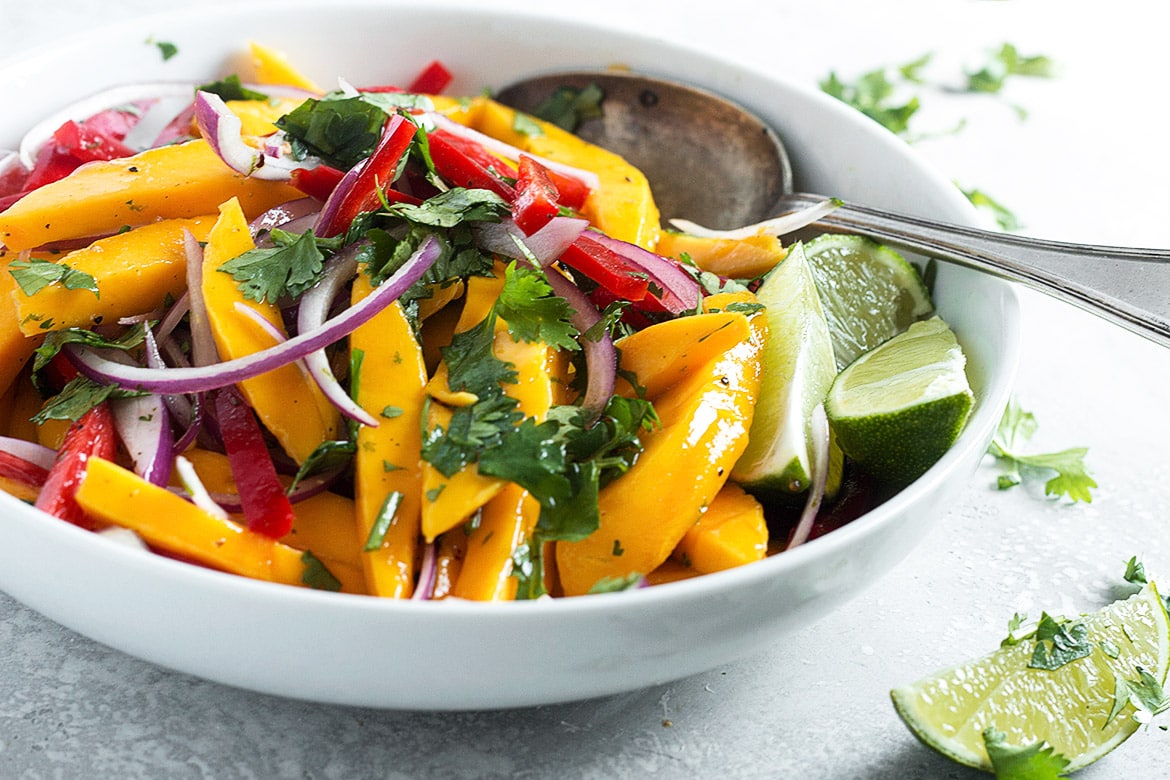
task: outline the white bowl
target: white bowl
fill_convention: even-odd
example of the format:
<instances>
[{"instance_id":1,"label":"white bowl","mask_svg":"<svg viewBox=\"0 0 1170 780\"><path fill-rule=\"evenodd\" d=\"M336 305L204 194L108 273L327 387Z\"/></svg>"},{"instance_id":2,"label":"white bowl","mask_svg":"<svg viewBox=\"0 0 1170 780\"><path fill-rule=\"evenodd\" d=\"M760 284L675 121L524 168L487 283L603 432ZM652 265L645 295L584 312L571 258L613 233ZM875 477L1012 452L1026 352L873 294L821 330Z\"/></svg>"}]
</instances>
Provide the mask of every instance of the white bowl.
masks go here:
<instances>
[{"instance_id":1,"label":"white bowl","mask_svg":"<svg viewBox=\"0 0 1170 780\"><path fill-rule=\"evenodd\" d=\"M41 514L7 495L0 495L0 588L55 621L105 644L164 666L239 687L309 700L381 707L453 710L543 704L626 691L694 674L752 653L846 602L903 558L969 479L982 456L1009 394L1018 347L1018 306L1008 283L945 264L939 269L935 293L938 309L956 330L967 354L978 405L962 438L929 472L897 496L843 528L792 551L731 571L620 595L520 603L407 603L305 590L253 581L143 554ZM286 51L301 68L325 85L341 75L355 83L404 82L429 60L439 57L458 77L450 92L471 94L544 69L618 64L691 82L734 97L767 119L787 141L801 188L964 223L974 214L957 189L876 124L820 93L767 74L738 70L713 55L612 28L544 19L527 12L481 12L472 5L422 0L347 0L304 4L293 0L275 5L225 7L146 19L62 43L0 69L0 147L14 147L26 128L65 104L113 84L152 80L204 80L233 71L232 61L253 38ZM165 63L151 40L174 42L180 54Z\"/></svg>"}]
</instances>

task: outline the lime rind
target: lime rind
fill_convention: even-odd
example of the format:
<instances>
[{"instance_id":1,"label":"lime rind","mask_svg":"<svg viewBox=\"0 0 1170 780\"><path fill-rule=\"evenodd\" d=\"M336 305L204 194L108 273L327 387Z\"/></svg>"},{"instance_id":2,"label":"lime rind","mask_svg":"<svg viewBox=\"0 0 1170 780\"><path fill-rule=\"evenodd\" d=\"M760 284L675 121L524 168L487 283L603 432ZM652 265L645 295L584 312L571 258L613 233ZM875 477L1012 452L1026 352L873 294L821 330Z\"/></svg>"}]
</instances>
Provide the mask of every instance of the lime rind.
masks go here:
<instances>
[{"instance_id":1,"label":"lime rind","mask_svg":"<svg viewBox=\"0 0 1170 780\"><path fill-rule=\"evenodd\" d=\"M837 376L828 393L825 404L831 430L844 453L877 479L892 485L908 484L927 470L952 446L964 427L975 401L965 373L965 355L948 325L938 316L919 322L857 359Z\"/></svg>"},{"instance_id":2,"label":"lime rind","mask_svg":"<svg viewBox=\"0 0 1170 780\"><path fill-rule=\"evenodd\" d=\"M988 726L1006 734L1007 743L1020 748L1044 741L1070 762L1065 771L1071 773L1103 757L1138 729L1134 706L1127 702L1112 719L1117 679L1137 680L1139 666L1152 674L1160 683L1165 683L1170 656L1170 623L1156 586L1151 583L1135 595L1080 618L1088 629L1084 640L1093 647L1089 655L1052 670L1028 668L1036 642L1032 638L999 649L980 658L945 669L913 683L893 689L891 697L897 713L918 740L954 761L991 772L992 767L981 735Z\"/></svg>"},{"instance_id":3,"label":"lime rind","mask_svg":"<svg viewBox=\"0 0 1170 780\"><path fill-rule=\"evenodd\" d=\"M828 322L838 369L843 369L863 354L871 350L933 311L933 303L928 289L917 269L896 251L864 236L843 234L823 234L807 242L805 251Z\"/></svg>"},{"instance_id":4,"label":"lime rind","mask_svg":"<svg viewBox=\"0 0 1170 780\"><path fill-rule=\"evenodd\" d=\"M756 294L758 299L766 308L768 335L762 359L763 373L758 402L754 413L747 447L732 471L732 479L752 491L774 494L796 494L807 490L812 481L810 440L812 411L824 398L837 372L828 325L802 245L798 242L791 246L785 259L766 276Z\"/></svg>"}]
</instances>

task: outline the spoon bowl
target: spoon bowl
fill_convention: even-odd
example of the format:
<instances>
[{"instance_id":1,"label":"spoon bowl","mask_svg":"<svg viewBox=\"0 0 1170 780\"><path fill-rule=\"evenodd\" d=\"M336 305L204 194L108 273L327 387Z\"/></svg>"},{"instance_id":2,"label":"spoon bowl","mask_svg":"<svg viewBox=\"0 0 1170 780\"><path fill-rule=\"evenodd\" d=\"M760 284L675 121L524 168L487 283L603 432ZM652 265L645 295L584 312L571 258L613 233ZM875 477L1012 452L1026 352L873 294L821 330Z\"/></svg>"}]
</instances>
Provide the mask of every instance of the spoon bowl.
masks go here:
<instances>
[{"instance_id":1,"label":"spoon bowl","mask_svg":"<svg viewBox=\"0 0 1170 780\"><path fill-rule=\"evenodd\" d=\"M681 218L715 229L739 228L821 200L827 196L792 192L792 171L783 141L761 120L745 108L717 94L684 84L625 71L564 71L516 81L498 92L499 101L534 114L559 87L581 89L594 84L602 90L601 116L582 122L576 131L587 140L618 153L644 171L666 220ZM1170 251L1066 243L982 230L843 202L834 212L814 223L820 229L863 234L906 250L957 263L1024 284L1093 313L1164 346L1170 346Z\"/></svg>"}]
</instances>

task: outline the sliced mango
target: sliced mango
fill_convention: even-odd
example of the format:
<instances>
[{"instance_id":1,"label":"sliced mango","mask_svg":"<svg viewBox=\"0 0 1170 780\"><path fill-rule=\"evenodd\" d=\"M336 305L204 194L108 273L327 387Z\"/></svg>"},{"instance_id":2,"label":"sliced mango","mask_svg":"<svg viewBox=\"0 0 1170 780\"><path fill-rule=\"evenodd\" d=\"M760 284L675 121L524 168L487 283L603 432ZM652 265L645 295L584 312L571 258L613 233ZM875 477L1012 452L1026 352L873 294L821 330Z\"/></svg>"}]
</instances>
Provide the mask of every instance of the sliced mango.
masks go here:
<instances>
[{"instance_id":1,"label":"sliced mango","mask_svg":"<svg viewBox=\"0 0 1170 780\"><path fill-rule=\"evenodd\" d=\"M296 108L304 102L305 98L281 97L270 97L264 100L234 100L226 102L227 108L242 121L241 134L245 136L262 137L277 132L276 121Z\"/></svg>"},{"instance_id":2,"label":"sliced mango","mask_svg":"<svg viewBox=\"0 0 1170 780\"><path fill-rule=\"evenodd\" d=\"M219 266L254 247L247 221L238 201L233 199L222 205L219 218L210 232L204 254L202 289L212 332L221 360L243 357L274 345L273 339L246 315L236 309L237 304L251 308L283 333L283 325L278 308L272 303L247 300L231 275L220 271ZM241 390L263 423L290 456L300 464L324 441L337 438L339 415L313 381L304 375L297 364L289 364L240 383Z\"/></svg>"},{"instance_id":3,"label":"sliced mango","mask_svg":"<svg viewBox=\"0 0 1170 780\"><path fill-rule=\"evenodd\" d=\"M105 162L88 163L64 178L34 190L0 214L0 242L15 252L58 241L117 233L125 227L149 224L161 219L192 218L214 213L221 203L236 197L249 220L278 204L303 197L301 192L286 184L246 177L228 168L203 139L146 150L131 157Z\"/></svg>"},{"instance_id":4,"label":"sliced mango","mask_svg":"<svg viewBox=\"0 0 1170 780\"><path fill-rule=\"evenodd\" d=\"M26 335L20 326L23 319L20 313L16 296L22 295L14 279L5 267L0 273L0 388L11 387L30 357L43 340L41 333ZM16 256L0 251L0 263L6 263Z\"/></svg>"},{"instance_id":5,"label":"sliced mango","mask_svg":"<svg viewBox=\"0 0 1170 780\"><path fill-rule=\"evenodd\" d=\"M379 422L377 427L362 426L357 432L357 453L355 461L356 531L360 547L365 545L389 495L396 493L402 497L377 549L360 553L370 593L389 598L408 598L413 592L422 498L421 425L426 398L426 372L421 348L401 307L395 302L349 336L351 352L361 351L362 357L356 401ZM372 291L366 274L359 274L353 285L352 299L356 302Z\"/></svg>"},{"instance_id":6,"label":"sliced mango","mask_svg":"<svg viewBox=\"0 0 1170 780\"><path fill-rule=\"evenodd\" d=\"M642 435L644 451L626 474L604 487L599 494L600 526L594 534L577 542L558 542L555 555L564 595L583 595L601 578L650 573L659 568L722 488L731 469L747 444L747 437L760 383L760 356L767 330L762 316L732 315L744 319L737 328L745 337L652 400L662 425Z\"/></svg>"},{"instance_id":7,"label":"sliced mango","mask_svg":"<svg viewBox=\"0 0 1170 780\"><path fill-rule=\"evenodd\" d=\"M301 578L304 568L301 551L230 521L223 520L197 507L171 491L148 482L132 472L102 458L92 458L88 461L86 474L75 496L78 503L87 513L105 523L131 529L154 547L213 568L248 577L292 585L302 585Z\"/></svg>"},{"instance_id":8,"label":"sliced mango","mask_svg":"<svg viewBox=\"0 0 1170 780\"><path fill-rule=\"evenodd\" d=\"M725 484L695 524L688 529L675 551L675 557L700 573L712 573L763 559L767 553L768 533L762 504L737 485L729 482Z\"/></svg>"},{"instance_id":9,"label":"sliced mango","mask_svg":"<svg viewBox=\"0 0 1170 780\"><path fill-rule=\"evenodd\" d=\"M685 254L700 269L725 277L735 279L753 279L768 272L786 257L787 250L776 237L769 235L757 235L742 239L713 238L668 231L663 231L659 237L656 251L661 255L681 260Z\"/></svg>"},{"instance_id":10,"label":"sliced mango","mask_svg":"<svg viewBox=\"0 0 1170 780\"><path fill-rule=\"evenodd\" d=\"M285 54L273 48L253 41L249 43L250 52L251 80L260 84L292 86L316 93L321 91L318 86L291 63Z\"/></svg>"},{"instance_id":11,"label":"sliced mango","mask_svg":"<svg viewBox=\"0 0 1170 780\"><path fill-rule=\"evenodd\" d=\"M86 328L115 321L120 317L146 313L163 307L168 299L178 298L186 289L187 260L184 245L184 231L188 230L200 241L205 241L216 218L212 215L189 219L164 220L95 241L87 247L60 256L59 262L94 278L99 293L83 289L68 289L59 284L48 285L31 296L18 289L13 292L19 329L28 337L44 331L79 327Z\"/></svg>"}]
</instances>

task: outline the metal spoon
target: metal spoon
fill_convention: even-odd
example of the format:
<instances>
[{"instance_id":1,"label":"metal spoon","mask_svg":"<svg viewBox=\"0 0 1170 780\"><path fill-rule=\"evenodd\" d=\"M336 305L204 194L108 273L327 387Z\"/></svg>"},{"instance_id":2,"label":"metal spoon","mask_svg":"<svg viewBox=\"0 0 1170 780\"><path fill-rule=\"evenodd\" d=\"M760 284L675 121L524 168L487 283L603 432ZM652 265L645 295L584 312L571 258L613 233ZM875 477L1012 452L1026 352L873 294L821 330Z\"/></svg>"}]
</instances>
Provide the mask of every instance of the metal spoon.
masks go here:
<instances>
[{"instance_id":1,"label":"metal spoon","mask_svg":"<svg viewBox=\"0 0 1170 780\"><path fill-rule=\"evenodd\" d=\"M622 155L646 174L664 216L681 216L717 229L738 227L824 200L826 196L792 192L792 171L784 146L775 133L752 113L718 95L690 86L623 71L578 71L548 74L512 83L496 95L501 102L531 113L559 88L597 85L604 93L602 117L584 121L575 131L585 139ZM1170 346L1170 250L1140 249L1057 242L978 229L846 203L815 224L823 229L867 235L884 243L1014 280L1080 307L1165 346Z\"/></svg>"}]
</instances>

